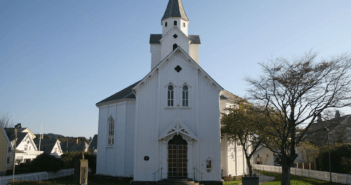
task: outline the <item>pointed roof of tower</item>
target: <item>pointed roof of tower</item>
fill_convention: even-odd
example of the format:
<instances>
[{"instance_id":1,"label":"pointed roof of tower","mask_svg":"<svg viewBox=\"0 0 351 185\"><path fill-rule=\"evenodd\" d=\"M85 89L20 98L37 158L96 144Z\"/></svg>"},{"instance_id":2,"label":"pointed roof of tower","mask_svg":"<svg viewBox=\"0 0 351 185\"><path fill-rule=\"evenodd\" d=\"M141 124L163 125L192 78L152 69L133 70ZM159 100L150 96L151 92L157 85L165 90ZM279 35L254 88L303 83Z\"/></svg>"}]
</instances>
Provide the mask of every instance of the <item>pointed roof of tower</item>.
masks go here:
<instances>
[{"instance_id":1,"label":"pointed roof of tower","mask_svg":"<svg viewBox=\"0 0 351 185\"><path fill-rule=\"evenodd\" d=\"M189 20L186 14L181 0L169 0L169 2L167 6L167 8L163 17L162 20L172 17L178 17L186 21L190 21Z\"/></svg>"}]
</instances>

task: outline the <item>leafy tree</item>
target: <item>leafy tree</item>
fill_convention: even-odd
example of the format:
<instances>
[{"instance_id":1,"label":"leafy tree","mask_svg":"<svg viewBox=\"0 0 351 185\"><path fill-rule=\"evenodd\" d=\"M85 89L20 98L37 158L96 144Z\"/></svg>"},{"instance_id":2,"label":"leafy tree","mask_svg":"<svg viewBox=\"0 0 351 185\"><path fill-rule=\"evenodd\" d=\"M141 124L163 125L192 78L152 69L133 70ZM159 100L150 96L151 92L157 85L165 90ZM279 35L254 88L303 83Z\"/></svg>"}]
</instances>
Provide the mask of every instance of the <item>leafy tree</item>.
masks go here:
<instances>
[{"instance_id":1,"label":"leafy tree","mask_svg":"<svg viewBox=\"0 0 351 185\"><path fill-rule=\"evenodd\" d=\"M222 117L221 122L222 126L221 131L229 141L240 142L244 151L247 164L249 168L249 174L251 177L253 173L252 166L250 160L262 142L264 134L262 133L254 126L255 122L259 121L263 122L265 120L263 115L253 110L253 105L246 100L242 99L237 99L232 102L234 106L230 108L225 109L227 113L222 113Z\"/></svg>"},{"instance_id":2,"label":"leafy tree","mask_svg":"<svg viewBox=\"0 0 351 185\"><path fill-rule=\"evenodd\" d=\"M292 167L297 156L296 147L304 138L311 125L324 110L330 108L341 108L350 105L351 99L351 73L351 57L347 55L343 55L316 62L317 53L309 52L303 56L290 61L284 58L278 58L267 64L263 63L261 64L264 74L258 79L247 78L247 82L251 85L249 91L251 99L265 105L265 110L261 112L269 118L275 132L266 132L273 141L265 142L266 147L280 155L282 162L282 178L281 185L290 185L290 167ZM266 130L266 125L258 122L256 125L258 129Z\"/></svg>"},{"instance_id":3,"label":"leafy tree","mask_svg":"<svg viewBox=\"0 0 351 185\"><path fill-rule=\"evenodd\" d=\"M315 159L318 158L319 152L319 148L316 146L312 144L308 141L304 142L301 142L298 147L299 152L300 150L301 157L303 161L303 163L314 163Z\"/></svg>"}]
</instances>

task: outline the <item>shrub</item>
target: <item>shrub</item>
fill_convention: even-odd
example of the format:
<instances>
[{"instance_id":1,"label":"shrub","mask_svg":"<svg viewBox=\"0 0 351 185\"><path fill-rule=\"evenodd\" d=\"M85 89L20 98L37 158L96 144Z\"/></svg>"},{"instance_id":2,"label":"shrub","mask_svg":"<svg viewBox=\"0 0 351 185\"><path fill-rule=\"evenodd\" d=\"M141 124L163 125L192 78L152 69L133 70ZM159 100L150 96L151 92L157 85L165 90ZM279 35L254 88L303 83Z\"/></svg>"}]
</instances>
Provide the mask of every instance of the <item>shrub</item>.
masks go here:
<instances>
[{"instance_id":1,"label":"shrub","mask_svg":"<svg viewBox=\"0 0 351 185\"><path fill-rule=\"evenodd\" d=\"M30 162L29 166L29 170L32 172L40 172L44 171L51 172L56 172L63 168L64 167L64 163L59 159L53 156L44 153L40 155L31 162Z\"/></svg>"},{"instance_id":2,"label":"shrub","mask_svg":"<svg viewBox=\"0 0 351 185\"><path fill-rule=\"evenodd\" d=\"M332 172L341 173L351 174L351 145L349 144L339 144L331 146L330 153L331 157L331 161L332 167L331 165ZM324 147L320 153L319 158L319 170L324 171L329 171L329 156L328 147Z\"/></svg>"},{"instance_id":3,"label":"shrub","mask_svg":"<svg viewBox=\"0 0 351 185\"><path fill-rule=\"evenodd\" d=\"M61 156L61 160L63 161L65 169L74 168L74 165L75 161L82 159L82 155L81 152L69 152L62 155ZM84 158L88 160L88 164L89 168L91 168L93 174L97 173L96 172L96 155L93 155L89 153L84 153Z\"/></svg>"},{"instance_id":4,"label":"shrub","mask_svg":"<svg viewBox=\"0 0 351 185\"><path fill-rule=\"evenodd\" d=\"M225 182L228 182L236 180L236 177L233 176L233 177L230 175L226 177L223 179Z\"/></svg>"}]
</instances>

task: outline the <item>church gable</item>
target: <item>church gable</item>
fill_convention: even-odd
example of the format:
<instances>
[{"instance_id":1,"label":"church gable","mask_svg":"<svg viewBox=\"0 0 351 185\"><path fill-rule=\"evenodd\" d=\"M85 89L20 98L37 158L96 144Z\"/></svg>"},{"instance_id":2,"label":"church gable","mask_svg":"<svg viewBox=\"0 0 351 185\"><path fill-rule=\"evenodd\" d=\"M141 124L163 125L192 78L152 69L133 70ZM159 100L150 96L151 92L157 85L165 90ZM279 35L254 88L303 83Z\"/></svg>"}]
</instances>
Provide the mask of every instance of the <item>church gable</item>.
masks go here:
<instances>
[{"instance_id":1,"label":"church gable","mask_svg":"<svg viewBox=\"0 0 351 185\"><path fill-rule=\"evenodd\" d=\"M184 72L185 68L189 67L193 70L189 70L187 71L192 71L195 76L195 73L202 76L209 83L215 88L219 91L223 90L224 89L198 65L182 48L179 47L172 52L164 59L147 75L133 88L133 92L136 93L141 90L142 87L152 79L159 73L161 74L166 67L169 71L173 71L171 73L175 74L179 73ZM166 77L170 79L175 79L176 77L171 75L167 71L167 75ZM190 75L189 73L185 74L183 73L182 76L186 75ZM184 77L188 79L189 79L189 76Z\"/></svg>"}]
</instances>

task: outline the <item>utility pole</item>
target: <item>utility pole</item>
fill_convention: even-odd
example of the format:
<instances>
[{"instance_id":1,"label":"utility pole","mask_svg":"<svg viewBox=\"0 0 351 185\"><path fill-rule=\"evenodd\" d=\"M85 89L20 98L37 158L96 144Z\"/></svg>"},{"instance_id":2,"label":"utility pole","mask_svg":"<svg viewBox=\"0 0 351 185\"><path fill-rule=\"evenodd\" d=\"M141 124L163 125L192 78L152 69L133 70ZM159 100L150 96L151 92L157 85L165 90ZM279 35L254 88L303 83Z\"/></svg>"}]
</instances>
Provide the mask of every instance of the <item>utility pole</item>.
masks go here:
<instances>
[{"instance_id":1,"label":"utility pole","mask_svg":"<svg viewBox=\"0 0 351 185\"><path fill-rule=\"evenodd\" d=\"M12 181L14 185L15 166L16 158L15 159L16 149L17 135L17 129L20 128L21 128L21 123L19 123L15 126L14 130L15 136L14 148L13 161L13 179Z\"/></svg>"}]
</instances>

